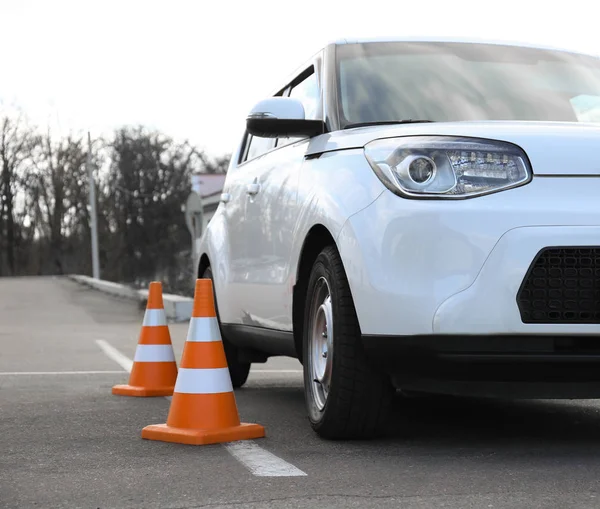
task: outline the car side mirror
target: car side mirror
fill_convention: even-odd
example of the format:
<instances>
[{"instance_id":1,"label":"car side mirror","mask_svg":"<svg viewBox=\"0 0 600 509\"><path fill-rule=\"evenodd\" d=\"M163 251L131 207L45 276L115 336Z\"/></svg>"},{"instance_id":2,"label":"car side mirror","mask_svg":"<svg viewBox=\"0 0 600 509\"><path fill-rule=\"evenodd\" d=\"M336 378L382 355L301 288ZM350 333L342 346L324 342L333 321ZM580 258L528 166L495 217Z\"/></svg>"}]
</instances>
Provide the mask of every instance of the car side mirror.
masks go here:
<instances>
[{"instance_id":1,"label":"car side mirror","mask_svg":"<svg viewBox=\"0 0 600 509\"><path fill-rule=\"evenodd\" d=\"M246 120L247 131L254 136L265 138L315 136L325 132L325 125L323 121L306 119L303 104L297 99L286 97L273 97L261 101L254 106Z\"/></svg>"}]
</instances>

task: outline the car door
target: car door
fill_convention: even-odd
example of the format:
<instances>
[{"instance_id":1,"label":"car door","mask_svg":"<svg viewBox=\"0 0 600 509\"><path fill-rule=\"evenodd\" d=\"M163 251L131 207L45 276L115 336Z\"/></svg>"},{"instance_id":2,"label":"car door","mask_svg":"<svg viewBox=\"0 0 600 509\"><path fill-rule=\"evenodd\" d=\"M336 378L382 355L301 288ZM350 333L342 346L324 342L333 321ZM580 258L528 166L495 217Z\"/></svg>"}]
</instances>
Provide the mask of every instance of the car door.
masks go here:
<instances>
[{"instance_id":1,"label":"car door","mask_svg":"<svg viewBox=\"0 0 600 509\"><path fill-rule=\"evenodd\" d=\"M247 270L247 243L252 240L248 235L246 219L246 200L251 168L250 162L269 150L273 147L275 140L263 138L254 138L250 135L246 135L239 155L239 161L229 169L221 197L222 216L225 228L220 249L225 250L224 256L220 256L215 262L226 284L222 287L227 289L227 298L222 300L220 312L223 321L229 323L242 323L243 310L245 306L244 297L244 287L247 282L246 278ZM224 259L228 262L223 264Z\"/></svg>"},{"instance_id":2,"label":"car door","mask_svg":"<svg viewBox=\"0 0 600 509\"><path fill-rule=\"evenodd\" d=\"M300 172L309 142L309 138L278 139L276 147L253 162L249 165L245 220L248 241L246 249L245 300L244 318L247 324L268 328L288 331L292 331L292 294L289 282L289 267L295 221L297 214L297 195ZM319 119L321 94L315 66L311 65L303 71L291 82L286 95L299 99L304 105L306 118Z\"/></svg>"}]
</instances>

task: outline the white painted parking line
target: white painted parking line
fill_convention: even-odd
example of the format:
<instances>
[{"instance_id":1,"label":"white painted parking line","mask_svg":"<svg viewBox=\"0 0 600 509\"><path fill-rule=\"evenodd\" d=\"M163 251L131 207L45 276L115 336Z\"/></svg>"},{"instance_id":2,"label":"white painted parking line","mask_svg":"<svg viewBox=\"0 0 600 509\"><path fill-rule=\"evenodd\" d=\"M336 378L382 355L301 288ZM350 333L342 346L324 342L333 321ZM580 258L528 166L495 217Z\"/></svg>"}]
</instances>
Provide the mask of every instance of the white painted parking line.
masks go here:
<instances>
[{"instance_id":1,"label":"white painted parking line","mask_svg":"<svg viewBox=\"0 0 600 509\"><path fill-rule=\"evenodd\" d=\"M122 370L118 371L114 371L106 370L104 371L97 370L93 371L60 371L52 372L48 371L30 372L0 372L0 376L16 376L23 375L27 376L48 375L52 376L65 375L81 375L104 374L121 374L124 372Z\"/></svg>"},{"instance_id":2,"label":"white painted parking line","mask_svg":"<svg viewBox=\"0 0 600 509\"><path fill-rule=\"evenodd\" d=\"M254 442L250 441L236 442L222 444L230 454L247 468L248 468L253 475L264 477L287 477L306 476L307 474L293 465L273 454L267 451ZM134 362L104 340L96 340L96 342L106 355L123 367L126 371L130 372ZM255 370L253 373L261 372L266 373L301 373L301 370ZM165 398L170 401L172 396L166 396Z\"/></svg>"},{"instance_id":3,"label":"white painted parking line","mask_svg":"<svg viewBox=\"0 0 600 509\"><path fill-rule=\"evenodd\" d=\"M253 475L265 477L285 477L306 476L307 474L293 465L278 457L262 448L254 442L249 441L243 442L233 442L224 445L228 452L250 470Z\"/></svg>"},{"instance_id":4,"label":"white painted parking line","mask_svg":"<svg viewBox=\"0 0 600 509\"><path fill-rule=\"evenodd\" d=\"M106 355L113 360L118 364L125 370L129 372L131 371L133 365L133 361L124 355L119 351L104 340L96 340L96 342Z\"/></svg>"}]
</instances>

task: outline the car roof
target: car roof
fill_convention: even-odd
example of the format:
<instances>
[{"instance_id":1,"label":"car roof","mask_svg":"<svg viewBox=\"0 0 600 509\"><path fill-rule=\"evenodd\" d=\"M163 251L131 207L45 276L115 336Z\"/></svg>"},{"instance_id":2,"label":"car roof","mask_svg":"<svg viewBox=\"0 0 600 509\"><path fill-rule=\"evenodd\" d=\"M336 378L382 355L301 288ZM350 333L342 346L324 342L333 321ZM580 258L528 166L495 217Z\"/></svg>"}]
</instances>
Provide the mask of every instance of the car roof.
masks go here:
<instances>
[{"instance_id":1,"label":"car roof","mask_svg":"<svg viewBox=\"0 0 600 509\"><path fill-rule=\"evenodd\" d=\"M513 40L501 40L477 38L438 36L386 36L388 37L366 38L343 38L332 41L328 46L336 46L350 44L359 44L375 42L445 42L475 44L486 44L512 46L542 49L567 52L593 56L598 57L598 53L594 53L554 46Z\"/></svg>"}]
</instances>

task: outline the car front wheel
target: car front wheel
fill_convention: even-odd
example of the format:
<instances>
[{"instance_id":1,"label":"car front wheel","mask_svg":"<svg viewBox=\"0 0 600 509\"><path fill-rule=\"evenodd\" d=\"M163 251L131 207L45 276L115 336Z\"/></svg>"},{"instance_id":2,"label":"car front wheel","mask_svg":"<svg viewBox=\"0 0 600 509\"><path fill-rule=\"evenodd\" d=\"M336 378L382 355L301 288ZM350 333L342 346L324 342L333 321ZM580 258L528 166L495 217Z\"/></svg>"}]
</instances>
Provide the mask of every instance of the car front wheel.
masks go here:
<instances>
[{"instance_id":1,"label":"car front wheel","mask_svg":"<svg viewBox=\"0 0 600 509\"><path fill-rule=\"evenodd\" d=\"M344 269L337 248L328 245L318 256L312 268L309 280L305 306L303 347L304 383L305 398L309 420L313 429L322 437L332 439L367 438L379 435L384 429L394 393L393 387L388 376L373 369L368 363L362 347L360 327Z\"/></svg>"}]
</instances>

